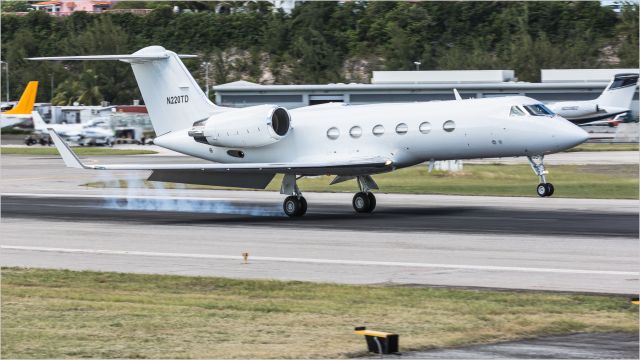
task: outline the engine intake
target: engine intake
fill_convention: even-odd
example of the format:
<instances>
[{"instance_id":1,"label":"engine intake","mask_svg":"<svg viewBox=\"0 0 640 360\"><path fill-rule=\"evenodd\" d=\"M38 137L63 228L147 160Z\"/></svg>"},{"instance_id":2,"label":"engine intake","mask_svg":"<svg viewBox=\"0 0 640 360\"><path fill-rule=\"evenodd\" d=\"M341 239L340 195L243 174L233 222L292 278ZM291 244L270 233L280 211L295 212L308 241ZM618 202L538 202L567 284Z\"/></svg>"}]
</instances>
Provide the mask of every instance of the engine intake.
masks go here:
<instances>
[{"instance_id":1,"label":"engine intake","mask_svg":"<svg viewBox=\"0 0 640 360\"><path fill-rule=\"evenodd\" d=\"M188 133L197 142L223 147L259 147L272 144L280 140L289 133L291 126L291 117L286 109L273 105L260 105L251 107L236 109L231 109L223 113L214 115L204 121L202 120L195 123Z\"/></svg>"}]
</instances>

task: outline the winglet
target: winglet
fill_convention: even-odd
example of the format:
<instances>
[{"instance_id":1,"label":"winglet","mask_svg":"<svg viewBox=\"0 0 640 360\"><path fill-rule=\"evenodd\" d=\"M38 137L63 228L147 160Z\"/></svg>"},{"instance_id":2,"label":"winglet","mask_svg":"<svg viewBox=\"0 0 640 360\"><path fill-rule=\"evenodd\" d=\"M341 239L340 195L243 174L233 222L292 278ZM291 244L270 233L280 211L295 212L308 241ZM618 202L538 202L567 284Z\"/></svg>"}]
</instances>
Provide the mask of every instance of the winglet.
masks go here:
<instances>
[{"instance_id":1,"label":"winglet","mask_svg":"<svg viewBox=\"0 0 640 360\"><path fill-rule=\"evenodd\" d=\"M456 100L462 100L462 99L459 93L456 88L453 89L454 95Z\"/></svg>"},{"instance_id":2,"label":"winglet","mask_svg":"<svg viewBox=\"0 0 640 360\"><path fill-rule=\"evenodd\" d=\"M65 142L58 135L53 128L47 128L48 132L52 139L56 147L67 167L88 169L89 167L83 164L77 156Z\"/></svg>"}]
</instances>

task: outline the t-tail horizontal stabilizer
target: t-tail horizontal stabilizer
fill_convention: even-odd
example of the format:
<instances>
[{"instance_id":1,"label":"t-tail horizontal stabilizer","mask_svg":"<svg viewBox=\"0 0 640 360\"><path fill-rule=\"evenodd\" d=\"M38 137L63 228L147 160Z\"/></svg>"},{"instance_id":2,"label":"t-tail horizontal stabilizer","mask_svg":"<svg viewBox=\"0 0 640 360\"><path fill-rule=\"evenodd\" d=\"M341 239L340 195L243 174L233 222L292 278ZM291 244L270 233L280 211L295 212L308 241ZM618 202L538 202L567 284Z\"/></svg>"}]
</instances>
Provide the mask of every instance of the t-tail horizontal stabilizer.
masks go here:
<instances>
[{"instance_id":1,"label":"t-tail horizontal stabilizer","mask_svg":"<svg viewBox=\"0 0 640 360\"><path fill-rule=\"evenodd\" d=\"M70 56L48 57L39 57L27 58L27 60L42 61L69 61L104 60L117 60L125 62L143 62L168 59L170 54L164 52L156 54L152 54L138 55L134 54L114 55L101 55L79 56ZM178 54L178 58L194 58L198 56L196 55Z\"/></svg>"}]
</instances>

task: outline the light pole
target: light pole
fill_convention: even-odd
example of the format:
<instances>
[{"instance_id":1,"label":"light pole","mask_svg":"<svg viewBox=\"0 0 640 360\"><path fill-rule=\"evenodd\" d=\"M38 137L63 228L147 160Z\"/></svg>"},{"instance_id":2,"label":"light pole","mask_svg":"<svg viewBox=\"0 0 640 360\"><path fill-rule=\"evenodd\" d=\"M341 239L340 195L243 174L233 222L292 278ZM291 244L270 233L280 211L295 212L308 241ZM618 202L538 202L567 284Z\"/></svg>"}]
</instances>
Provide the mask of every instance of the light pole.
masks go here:
<instances>
[{"instance_id":1,"label":"light pole","mask_svg":"<svg viewBox=\"0 0 640 360\"><path fill-rule=\"evenodd\" d=\"M419 71L420 69L421 62L417 61L414 61L414 63L416 66L416 71Z\"/></svg>"},{"instance_id":2,"label":"light pole","mask_svg":"<svg viewBox=\"0 0 640 360\"><path fill-rule=\"evenodd\" d=\"M53 99L54 95L54 75L55 74L51 73L51 95L50 102Z\"/></svg>"},{"instance_id":3,"label":"light pole","mask_svg":"<svg viewBox=\"0 0 640 360\"><path fill-rule=\"evenodd\" d=\"M205 89L205 93L208 99L209 97L209 70L210 62L203 62L202 65L205 69L205 83L206 81Z\"/></svg>"},{"instance_id":4,"label":"light pole","mask_svg":"<svg viewBox=\"0 0 640 360\"><path fill-rule=\"evenodd\" d=\"M0 61L0 64L5 64L5 68L6 86L6 102L9 102L9 66L8 62L4 61Z\"/></svg>"}]
</instances>

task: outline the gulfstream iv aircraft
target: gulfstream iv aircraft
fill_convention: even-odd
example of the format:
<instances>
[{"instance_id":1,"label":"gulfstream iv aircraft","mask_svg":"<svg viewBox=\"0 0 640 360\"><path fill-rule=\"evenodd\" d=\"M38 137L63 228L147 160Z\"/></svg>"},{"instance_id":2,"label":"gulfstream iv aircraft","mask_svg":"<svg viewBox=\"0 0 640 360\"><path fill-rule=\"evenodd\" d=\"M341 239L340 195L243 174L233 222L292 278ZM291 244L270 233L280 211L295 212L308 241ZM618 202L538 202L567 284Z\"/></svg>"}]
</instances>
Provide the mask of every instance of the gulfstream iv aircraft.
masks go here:
<instances>
[{"instance_id":1,"label":"gulfstream iv aircraft","mask_svg":"<svg viewBox=\"0 0 640 360\"><path fill-rule=\"evenodd\" d=\"M431 102L359 105L326 104L289 110L275 105L263 105L241 108L229 108L217 106L210 102L183 64L178 55L159 46L151 46L129 55L119 55L33 58L37 60L118 60L130 63L148 110L156 135L155 144L188 155L212 161L206 164L84 164L51 128L50 133L67 166L95 170L153 170L148 180L264 189L276 174L284 174L280 192L287 196L282 207L288 216L304 216L308 205L296 182L302 176L335 175L332 184L355 179L361 190L354 196L352 204L357 212L372 212L377 202L371 190L379 188L371 176L429 161L431 167L436 160L518 156L527 156L535 173L541 179L536 192L541 196L551 196L554 191L553 184L546 182L543 155L570 148L585 141L588 137L586 132L554 113L536 100L523 96Z\"/></svg>"}]
</instances>

